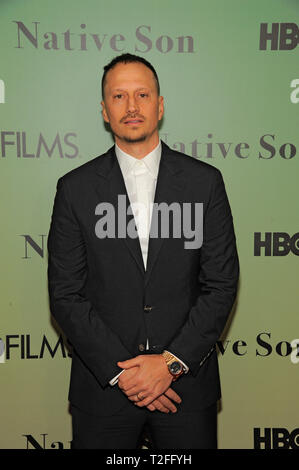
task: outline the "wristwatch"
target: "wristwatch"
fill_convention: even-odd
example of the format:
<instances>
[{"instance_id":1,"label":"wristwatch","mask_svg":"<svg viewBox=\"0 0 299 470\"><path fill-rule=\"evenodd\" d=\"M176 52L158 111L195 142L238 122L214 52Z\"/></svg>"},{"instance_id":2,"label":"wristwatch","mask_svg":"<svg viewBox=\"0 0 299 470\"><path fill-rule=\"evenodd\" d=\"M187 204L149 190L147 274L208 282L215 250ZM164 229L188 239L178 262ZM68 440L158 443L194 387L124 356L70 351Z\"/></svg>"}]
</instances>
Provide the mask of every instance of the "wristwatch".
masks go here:
<instances>
[{"instance_id":1,"label":"wristwatch","mask_svg":"<svg viewBox=\"0 0 299 470\"><path fill-rule=\"evenodd\" d=\"M170 373L173 377L173 381L177 379L184 371L182 363L177 360L177 358L167 351L164 351L162 354L165 360L168 367L168 369Z\"/></svg>"}]
</instances>

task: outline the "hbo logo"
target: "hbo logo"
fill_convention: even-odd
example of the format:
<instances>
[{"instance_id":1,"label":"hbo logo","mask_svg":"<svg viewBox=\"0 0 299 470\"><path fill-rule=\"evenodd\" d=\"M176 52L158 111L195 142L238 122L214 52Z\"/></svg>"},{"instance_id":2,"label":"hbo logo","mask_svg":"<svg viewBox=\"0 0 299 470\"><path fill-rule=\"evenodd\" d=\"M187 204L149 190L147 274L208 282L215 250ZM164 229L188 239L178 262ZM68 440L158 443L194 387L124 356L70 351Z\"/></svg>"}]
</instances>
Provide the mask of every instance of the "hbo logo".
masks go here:
<instances>
[{"instance_id":1,"label":"hbo logo","mask_svg":"<svg viewBox=\"0 0 299 470\"><path fill-rule=\"evenodd\" d=\"M263 430L260 428L254 428L254 449L299 449L299 428L295 429L291 432L284 428L264 428Z\"/></svg>"},{"instance_id":2,"label":"hbo logo","mask_svg":"<svg viewBox=\"0 0 299 470\"><path fill-rule=\"evenodd\" d=\"M264 250L265 256L286 256L291 252L299 257L299 231L292 236L287 233L283 232L267 232L263 235L259 232L254 232L254 256L261 256L261 251Z\"/></svg>"},{"instance_id":3,"label":"hbo logo","mask_svg":"<svg viewBox=\"0 0 299 470\"><path fill-rule=\"evenodd\" d=\"M260 39L259 50L266 50L269 45L271 50L292 50L296 48L299 41L299 29L296 23L273 23L269 25L268 23L260 23Z\"/></svg>"}]
</instances>

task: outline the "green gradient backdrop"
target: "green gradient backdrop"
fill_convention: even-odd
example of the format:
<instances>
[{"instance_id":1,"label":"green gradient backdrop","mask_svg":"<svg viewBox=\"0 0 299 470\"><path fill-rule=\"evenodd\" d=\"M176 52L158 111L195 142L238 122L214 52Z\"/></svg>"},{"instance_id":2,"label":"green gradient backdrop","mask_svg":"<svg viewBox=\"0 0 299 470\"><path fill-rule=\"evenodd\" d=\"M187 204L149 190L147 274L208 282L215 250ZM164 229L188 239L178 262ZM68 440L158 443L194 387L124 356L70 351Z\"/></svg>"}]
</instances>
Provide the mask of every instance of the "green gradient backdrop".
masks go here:
<instances>
[{"instance_id":1,"label":"green gradient backdrop","mask_svg":"<svg viewBox=\"0 0 299 470\"><path fill-rule=\"evenodd\" d=\"M298 257L291 252L286 256L253 256L254 232L287 232L290 236L298 232L298 212L297 195L299 162L298 117L299 105L290 101L290 82L298 77L298 50L259 51L260 22L298 23L298 2L289 0L186 0L139 1L63 0L0 0L0 77L5 83L5 103L0 104L0 129L6 140L16 144L1 147L1 301L0 336L4 341L10 335L19 335L10 342L21 345L21 335L30 335L31 354L39 355L44 334L53 348L59 337L49 314L46 277L47 261L46 250L40 255L27 243L26 257L24 235L29 235L42 248L42 236L48 233L57 179L65 173L104 152L112 143L111 135L104 128L100 112L100 81L103 66L117 54L108 44L112 34L122 34L127 40L117 43L129 52L135 52L135 46L145 51L146 46L136 39L135 30L142 24L152 29L142 31L153 43L148 52L137 52L152 62L158 72L165 101L165 115L160 135L171 146L192 155L192 141L214 144L207 158L207 147L203 145L198 153L199 158L219 168L223 174L234 217L241 267L241 276L238 300L223 338L230 341L224 355L219 355L223 396L219 418L219 448L253 448L253 428L282 427L291 431L298 427L298 366L275 352L276 343L299 338L298 317ZM53 359L47 350L42 358L21 358L21 347L10 349L11 355L0 367L0 448L27 448L26 435L32 435L42 446L43 434L47 434L45 448L51 448L51 442L60 442L68 449L71 436L71 422L67 407L70 361L58 350ZM4 132L26 132L27 153L36 154L40 132L50 148L58 132L64 153L74 154L74 148L64 144L63 139L67 133L77 134L68 139L79 149L75 158L60 157L57 146L49 158L43 147L39 158L17 157L16 134L4 136ZM38 22L39 39L37 48L21 33L18 47L18 29L15 21L20 21L34 34L34 22ZM177 53L177 36L193 36L194 53ZM256 336L263 332L270 333L272 338L262 336L273 346L273 352L265 357L256 355L256 348L263 355L267 351L256 343ZM161 53L154 44L162 34L173 38L174 48L167 53ZM275 157L269 158L269 152L260 147L260 137L266 134L274 135ZM288 141L297 148L297 155L290 159L281 158L279 148ZM58 50L44 49L46 32L57 33ZM248 345L245 356L233 354L232 342L244 340ZM249 158L238 158L233 149L242 141L251 147L243 152ZM71 33L72 51L64 49L62 33L69 29ZM90 34L107 35L100 52ZM79 37L84 32L87 36L87 51L81 51ZM231 147L225 159L221 154L217 142Z\"/></svg>"}]
</instances>

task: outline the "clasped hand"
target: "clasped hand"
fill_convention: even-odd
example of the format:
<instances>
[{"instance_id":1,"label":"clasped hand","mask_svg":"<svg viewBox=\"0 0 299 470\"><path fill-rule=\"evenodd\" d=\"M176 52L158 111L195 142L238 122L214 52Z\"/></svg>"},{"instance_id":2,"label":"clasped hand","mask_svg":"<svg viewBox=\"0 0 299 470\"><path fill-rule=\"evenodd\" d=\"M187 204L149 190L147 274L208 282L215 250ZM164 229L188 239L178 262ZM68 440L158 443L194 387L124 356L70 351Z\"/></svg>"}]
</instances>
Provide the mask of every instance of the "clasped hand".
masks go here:
<instances>
[{"instance_id":1,"label":"clasped hand","mask_svg":"<svg viewBox=\"0 0 299 470\"><path fill-rule=\"evenodd\" d=\"M164 358L159 354L147 355L140 355L126 361L116 363L125 371L120 376L118 380L118 387L125 393L129 400L133 401L136 406L141 407L145 406L152 411L157 410L168 413L169 411L176 412L177 410L171 399L178 404L182 401L175 391L170 388L173 378L169 371Z\"/></svg>"}]
</instances>

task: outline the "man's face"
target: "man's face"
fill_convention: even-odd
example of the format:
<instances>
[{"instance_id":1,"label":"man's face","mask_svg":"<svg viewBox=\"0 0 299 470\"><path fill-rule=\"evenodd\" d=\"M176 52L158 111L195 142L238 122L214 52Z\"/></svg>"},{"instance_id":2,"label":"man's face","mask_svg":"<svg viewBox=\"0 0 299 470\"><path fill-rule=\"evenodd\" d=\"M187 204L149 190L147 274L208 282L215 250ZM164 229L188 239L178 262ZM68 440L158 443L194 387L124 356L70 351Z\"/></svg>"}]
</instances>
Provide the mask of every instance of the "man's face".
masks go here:
<instances>
[{"instance_id":1,"label":"man's face","mask_svg":"<svg viewBox=\"0 0 299 470\"><path fill-rule=\"evenodd\" d=\"M106 122L110 124L111 129L115 137L116 143L126 142L127 143L146 142L150 143L156 141L158 136L158 123L163 115L163 97L158 96L156 81L152 71L142 63L137 62L135 63L119 63L107 72L104 92L104 99L101 103L103 117Z\"/></svg>"}]
</instances>

